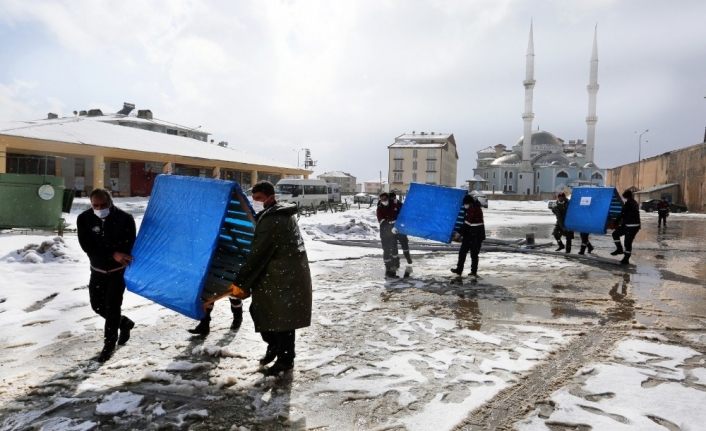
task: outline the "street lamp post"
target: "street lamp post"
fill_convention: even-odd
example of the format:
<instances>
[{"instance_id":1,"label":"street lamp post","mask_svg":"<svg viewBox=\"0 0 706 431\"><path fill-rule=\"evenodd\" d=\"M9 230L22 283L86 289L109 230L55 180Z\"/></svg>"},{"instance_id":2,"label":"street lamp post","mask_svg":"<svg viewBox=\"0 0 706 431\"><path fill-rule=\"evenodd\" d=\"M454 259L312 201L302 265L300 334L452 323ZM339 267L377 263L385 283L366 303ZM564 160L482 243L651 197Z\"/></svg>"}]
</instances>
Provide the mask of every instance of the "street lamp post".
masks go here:
<instances>
[{"instance_id":1,"label":"street lamp post","mask_svg":"<svg viewBox=\"0 0 706 431\"><path fill-rule=\"evenodd\" d=\"M641 141L642 137L645 133L649 132L649 129L645 129L643 132L639 133L638 140L638 157L637 178L637 189L640 190L640 179L641 157ZM635 131L636 135L639 132Z\"/></svg>"}]
</instances>

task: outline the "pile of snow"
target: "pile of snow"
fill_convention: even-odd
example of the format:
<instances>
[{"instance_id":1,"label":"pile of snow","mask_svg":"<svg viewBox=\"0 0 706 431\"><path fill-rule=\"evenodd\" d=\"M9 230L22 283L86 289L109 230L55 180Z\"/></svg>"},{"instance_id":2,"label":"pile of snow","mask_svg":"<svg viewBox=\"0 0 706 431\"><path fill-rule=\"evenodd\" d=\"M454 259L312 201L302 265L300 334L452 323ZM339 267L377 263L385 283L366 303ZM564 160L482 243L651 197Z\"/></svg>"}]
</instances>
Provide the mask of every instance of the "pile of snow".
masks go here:
<instances>
[{"instance_id":1,"label":"pile of snow","mask_svg":"<svg viewBox=\"0 0 706 431\"><path fill-rule=\"evenodd\" d=\"M103 397L102 401L96 407L96 413L99 415L116 415L123 412L128 412L136 411L145 396L141 395L135 394L131 392L121 392L117 391Z\"/></svg>"},{"instance_id":2,"label":"pile of snow","mask_svg":"<svg viewBox=\"0 0 706 431\"><path fill-rule=\"evenodd\" d=\"M371 209L352 209L344 212L332 213L320 213L307 217L301 217L299 220L299 226L310 238L315 240L326 239L377 239L379 236L379 225L376 217L375 208Z\"/></svg>"},{"instance_id":3,"label":"pile of snow","mask_svg":"<svg viewBox=\"0 0 706 431\"><path fill-rule=\"evenodd\" d=\"M67 254L67 248L64 239L60 236L45 240L41 244L31 243L26 245L22 248L10 253L3 258L4 261L9 263L16 262L32 263L67 262L74 262L78 261Z\"/></svg>"}]
</instances>

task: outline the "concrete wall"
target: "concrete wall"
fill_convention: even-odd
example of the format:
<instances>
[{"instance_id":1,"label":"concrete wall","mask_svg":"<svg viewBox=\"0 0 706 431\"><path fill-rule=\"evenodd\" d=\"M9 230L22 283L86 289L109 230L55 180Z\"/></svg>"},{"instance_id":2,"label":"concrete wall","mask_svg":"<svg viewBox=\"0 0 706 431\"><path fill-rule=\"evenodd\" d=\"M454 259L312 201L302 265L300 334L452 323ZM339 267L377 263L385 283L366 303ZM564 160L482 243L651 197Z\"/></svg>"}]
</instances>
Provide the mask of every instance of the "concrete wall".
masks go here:
<instances>
[{"instance_id":1,"label":"concrete wall","mask_svg":"<svg viewBox=\"0 0 706 431\"><path fill-rule=\"evenodd\" d=\"M639 164L637 162L609 169L607 173L606 184L614 186L620 191L633 187L642 190L656 186L671 183L680 184L682 202L676 202L686 205L689 211L696 212L706 212L706 143L696 145L642 160Z\"/></svg>"}]
</instances>

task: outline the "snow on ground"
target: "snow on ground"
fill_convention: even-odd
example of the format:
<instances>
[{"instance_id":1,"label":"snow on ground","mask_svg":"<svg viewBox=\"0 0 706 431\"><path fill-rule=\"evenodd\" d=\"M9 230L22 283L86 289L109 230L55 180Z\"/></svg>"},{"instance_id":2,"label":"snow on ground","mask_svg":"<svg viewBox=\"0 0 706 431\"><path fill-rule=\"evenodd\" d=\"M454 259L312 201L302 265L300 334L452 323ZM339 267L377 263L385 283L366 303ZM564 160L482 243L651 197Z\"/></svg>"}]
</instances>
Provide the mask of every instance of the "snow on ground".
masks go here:
<instances>
[{"instance_id":1,"label":"snow on ground","mask_svg":"<svg viewBox=\"0 0 706 431\"><path fill-rule=\"evenodd\" d=\"M570 383L551 395L551 412L539 410L517 425L517 430L524 431L564 429L623 430L696 430L699 425L706 423L706 387L702 379L706 371L703 355L691 348L636 339L627 339L618 343L609 362L591 364L580 369Z\"/></svg>"},{"instance_id":2,"label":"snow on ground","mask_svg":"<svg viewBox=\"0 0 706 431\"><path fill-rule=\"evenodd\" d=\"M123 311L138 323L130 342L102 367L89 359L100 349L103 320L93 313L87 300L88 262L73 233L58 240L52 235L0 233L0 403L0 408L13 413L0 420L0 428L86 429L109 426L141 429L152 423L180 428L206 420L259 429L267 427L364 429L383 428L453 430L475 409L521 379L575 337L580 329L613 319L630 323L635 317L634 300L606 294L610 285L630 286L630 275L592 268L561 257L500 253L482 254L480 273L483 277L477 285L450 285L449 269L456 260L453 254L417 255L412 279L385 282L380 249L345 247L325 244L318 239L379 239L374 207L301 217L299 222L311 263L314 286L313 326L297 332L296 372L291 380L282 382L259 375L257 363L265 348L247 316L239 333L229 331L228 305L216 305L211 335L206 340L190 338L185 330L195 322L126 291ZM665 397L700 402L706 385L703 357L689 348L667 344L663 335L654 331L632 337L616 347L611 362L593 364L551 397L556 407L547 423L544 409L522 422L523 429L546 429L550 423L579 418L599 429L648 429L660 420L679 422L676 415L654 404ZM484 215L489 228L518 227L500 232L515 236L529 225L553 226L554 218L544 202L491 201ZM134 214L139 227L148 200L118 197L116 204ZM691 416L683 416L684 430L703 421L693 407ZM88 199L77 199L70 220L88 206ZM703 343L703 335L685 333L684 339ZM25 391L40 396L23 398ZM38 358L32 369L24 366ZM650 402L633 404L642 397Z\"/></svg>"}]
</instances>

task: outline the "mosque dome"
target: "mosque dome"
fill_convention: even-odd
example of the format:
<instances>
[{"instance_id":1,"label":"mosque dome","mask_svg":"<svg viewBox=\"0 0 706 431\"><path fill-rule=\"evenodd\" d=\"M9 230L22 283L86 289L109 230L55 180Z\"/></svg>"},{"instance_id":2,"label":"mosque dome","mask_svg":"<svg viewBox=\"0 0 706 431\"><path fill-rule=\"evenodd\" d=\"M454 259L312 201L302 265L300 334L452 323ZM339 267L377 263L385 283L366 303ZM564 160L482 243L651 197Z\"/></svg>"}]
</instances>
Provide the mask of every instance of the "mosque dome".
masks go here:
<instances>
[{"instance_id":1,"label":"mosque dome","mask_svg":"<svg viewBox=\"0 0 706 431\"><path fill-rule=\"evenodd\" d=\"M515 153L510 153L512 154L507 154L496 159L490 164L493 166L513 164L517 164L521 163L521 158L519 154Z\"/></svg>"},{"instance_id":2,"label":"mosque dome","mask_svg":"<svg viewBox=\"0 0 706 431\"><path fill-rule=\"evenodd\" d=\"M538 165L559 165L566 166L571 165L569 161L565 156L560 153L546 153L539 156L534 160L533 164Z\"/></svg>"},{"instance_id":3,"label":"mosque dome","mask_svg":"<svg viewBox=\"0 0 706 431\"><path fill-rule=\"evenodd\" d=\"M589 162L587 163L582 167L585 168L596 168L596 166L593 162Z\"/></svg>"},{"instance_id":4,"label":"mosque dome","mask_svg":"<svg viewBox=\"0 0 706 431\"><path fill-rule=\"evenodd\" d=\"M571 162L570 161L569 166L573 167L577 167L579 166L577 162L573 161L575 162Z\"/></svg>"},{"instance_id":5,"label":"mosque dome","mask_svg":"<svg viewBox=\"0 0 706 431\"><path fill-rule=\"evenodd\" d=\"M531 147L541 147L548 148L553 146L557 146L561 147L562 143L556 136L549 132L537 130L532 132L531 137ZM521 147L523 143L524 135L518 139L517 145Z\"/></svg>"}]
</instances>

